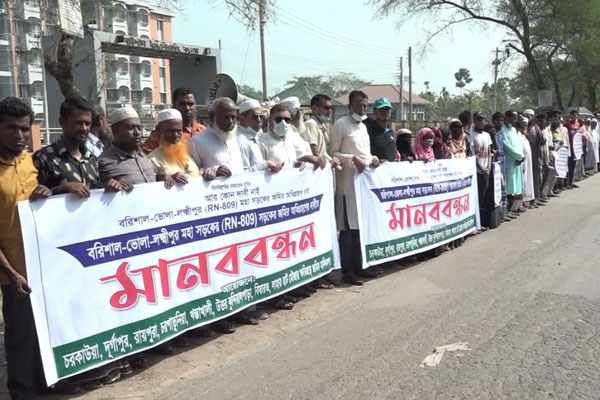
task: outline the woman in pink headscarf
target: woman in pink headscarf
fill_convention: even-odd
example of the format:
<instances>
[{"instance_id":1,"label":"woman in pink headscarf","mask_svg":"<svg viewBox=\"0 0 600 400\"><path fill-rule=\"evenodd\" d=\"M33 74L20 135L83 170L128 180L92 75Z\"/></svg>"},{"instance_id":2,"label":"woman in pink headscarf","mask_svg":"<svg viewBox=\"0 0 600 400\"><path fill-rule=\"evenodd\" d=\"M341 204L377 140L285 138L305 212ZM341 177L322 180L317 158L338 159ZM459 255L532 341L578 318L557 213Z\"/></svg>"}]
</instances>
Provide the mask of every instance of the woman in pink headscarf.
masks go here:
<instances>
[{"instance_id":1,"label":"woman in pink headscarf","mask_svg":"<svg viewBox=\"0 0 600 400\"><path fill-rule=\"evenodd\" d=\"M418 132L417 137L413 146L412 150L415 155L416 159L421 161L430 162L435 160L434 152L432 147L434 143L435 136L434 131L430 128L425 127Z\"/></svg>"}]
</instances>

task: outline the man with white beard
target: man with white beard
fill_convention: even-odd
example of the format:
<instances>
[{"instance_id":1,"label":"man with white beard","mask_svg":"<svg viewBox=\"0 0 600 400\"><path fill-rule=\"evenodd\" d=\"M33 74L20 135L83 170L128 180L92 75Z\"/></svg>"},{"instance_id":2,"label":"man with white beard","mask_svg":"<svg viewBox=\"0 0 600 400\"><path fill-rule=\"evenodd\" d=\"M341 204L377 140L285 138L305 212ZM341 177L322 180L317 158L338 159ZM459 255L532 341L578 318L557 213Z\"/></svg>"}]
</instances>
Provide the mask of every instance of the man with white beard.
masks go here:
<instances>
[{"instance_id":1,"label":"man with white beard","mask_svg":"<svg viewBox=\"0 0 600 400\"><path fill-rule=\"evenodd\" d=\"M243 136L238 134L238 128L236 124L237 110L235 103L228 97L219 97L212 102L209 115L212 125L201 134L191 138L188 144L189 153L200 169L204 169L204 176L205 180L211 180L218 176L228 177L232 175L246 171L253 171L269 169L274 173L282 167L274 162L270 164L259 158L257 154L253 151L247 139Z\"/></svg>"},{"instance_id":2,"label":"man with white beard","mask_svg":"<svg viewBox=\"0 0 600 400\"><path fill-rule=\"evenodd\" d=\"M281 163L274 162L270 163L265 161L253 150L249 141L242 134L238 135L238 129L236 122L238 110L235 104L230 98L221 97L214 100L211 105L209 115L211 126L200 134L191 138L188 144L189 153L200 169L204 171L203 176L205 180L211 180L218 176L227 177L247 171L255 171L268 169L272 172L278 172L282 167ZM252 306L235 315L235 319L240 323L256 325L260 319L269 318L266 313ZM227 319L216 322L215 327L223 333L231 333L236 329Z\"/></svg>"}]
</instances>

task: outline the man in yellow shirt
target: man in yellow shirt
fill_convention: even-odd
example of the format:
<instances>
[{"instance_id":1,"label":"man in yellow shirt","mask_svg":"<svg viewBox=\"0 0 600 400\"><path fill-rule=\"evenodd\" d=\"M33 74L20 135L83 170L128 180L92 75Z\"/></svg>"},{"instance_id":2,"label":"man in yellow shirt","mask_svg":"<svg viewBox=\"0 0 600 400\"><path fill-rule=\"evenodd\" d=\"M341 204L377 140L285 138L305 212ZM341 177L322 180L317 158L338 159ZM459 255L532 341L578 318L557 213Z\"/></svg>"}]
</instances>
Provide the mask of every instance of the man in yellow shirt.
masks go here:
<instances>
[{"instance_id":1,"label":"man in yellow shirt","mask_svg":"<svg viewBox=\"0 0 600 400\"><path fill-rule=\"evenodd\" d=\"M10 97L0 100L0 227L0 282L3 300L2 310L5 327L5 352L7 364L7 385L11 398L29 398L35 396L36 389L44 382L41 367L39 349L29 294L32 289L27 285L24 251L16 202L29 199L31 201L48 197L53 193L47 188L38 184L37 173L30 154L24 149L30 137L33 111L19 99Z\"/></svg>"}]
</instances>

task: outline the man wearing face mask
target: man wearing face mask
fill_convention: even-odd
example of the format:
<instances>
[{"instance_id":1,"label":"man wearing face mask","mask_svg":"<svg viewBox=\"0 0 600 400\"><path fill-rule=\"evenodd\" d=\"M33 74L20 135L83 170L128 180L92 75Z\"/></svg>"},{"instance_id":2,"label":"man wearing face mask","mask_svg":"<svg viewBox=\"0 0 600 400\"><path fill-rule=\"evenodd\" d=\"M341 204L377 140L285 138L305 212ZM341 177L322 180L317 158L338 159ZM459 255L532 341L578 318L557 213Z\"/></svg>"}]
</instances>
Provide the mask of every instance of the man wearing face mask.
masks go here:
<instances>
[{"instance_id":1,"label":"man wearing face mask","mask_svg":"<svg viewBox=\"0 0 600 400\"><path fill-rule=\"evenodd\" d=\"M330 142L331 155L340 158L342 169L336 173L336 201L335 208L337 224L340 231L339 241L342 265L343 281L355 285L362 285L363 281L358 278L358 276L369 278L377 276L376 272L362 269L362 259L358 225L358 213L354 188L354 174L355 170L362 173L367 166L375 167L379 166L379 159L371 154L369 137L366 126L362 123L367 117L368 97L363 91L355 90L349 94L349 108L350 114L337 120L332 128Z\"/></svg>"},{"instance_id":2,"label":"man wearing face mask","mask_svg":"<svg viewBox=\"0 0 600 400\"><path fill-rule=\"evenodd\" d=\"M307 151L304 140L292 130L292 120L290 110L282 104L277 104L270 109L269 124L269 131L261 133L258 137L258 141L263 158L270 161L284 164L284 166L291 167L298 166L304 162L308 162L323 168L326 162L325 158L312 155Z\"/></svg>"},{"instance_id":3,"label":"man wearing face mask","mask_svg":"<svg viewBox=\"0 0 600 400\"><path fill-rule=\"evenodd\" d=\"M329 122L332 110L332 106L331 97L324 94L316 94L311 100L312 117L307 121L305 123L305 130L301 135L304 140L309 144L313 155L318 156L323 156L330 160L332 159L328 153L329 141L330 136L326 124ZM339 164L339 160L335 159L335 164Z\"/></svg>"},{"instance_id":4,"label":"man wearing face mask","mask_svg":"<svg viewBox=\"0 0 600 400\"><path fill-rule=\"evenodd\" d=\"M212 102L210 112L211 126L200 135L193 137L188 143L189 152L199 168L204 169L204 179L211 180L218 176L226 177L246 171L252 171L269 169L275 173L282 167L274 163L267 163L261 158L257 158L245 136L239 135L236 121L238 114L238 110L232 99L225 97L219 97Z\"/></svg>"},{"instance_id":5,"label":"man wearing face mask","mask_svg":"<svg viewBox=\"0 0 600 400\"><path fill-rule=\"evenodd\" d=\"M262 108L259 102L254 99L248 99L239 104L238 118L239 124L238 130L240 135L246 138L255 159L262 159L262 156L258 142L258 135L262 133L262 127L263 121Z\"/></svg>"}]
</instances>

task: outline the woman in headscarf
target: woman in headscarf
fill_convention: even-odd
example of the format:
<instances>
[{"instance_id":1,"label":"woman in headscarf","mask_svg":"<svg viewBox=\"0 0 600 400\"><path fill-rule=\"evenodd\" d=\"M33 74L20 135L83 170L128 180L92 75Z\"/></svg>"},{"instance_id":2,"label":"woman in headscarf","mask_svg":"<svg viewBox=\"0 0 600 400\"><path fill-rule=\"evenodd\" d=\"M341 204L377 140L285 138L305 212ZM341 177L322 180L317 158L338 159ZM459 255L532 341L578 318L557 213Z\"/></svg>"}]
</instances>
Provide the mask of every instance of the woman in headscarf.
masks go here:
<instances>
[{"instance_id":1,"label":"woman in headscarf","mask_svg":"<svg viewBox=\"0 0 600 400\"><path fill-rule=\"evenodd\" d=\"M433 147L434 155L436 160L447 159L452 158L452 154L449 148L446 144L446 141L449 140L450 133L446 128L445 131L447 132L443 132L441 128L432 128L435 134L434 142Z\"/></svg>"},{"instance_id":2,"label":"woman in headscarf","mask_svg":"<svg viewBox=\"0 0 600 400\"><path fill-rule=\"evenodd\" d=\"M468 140L467 142L466 137L464 132L462 123L457 119L451 119L448 126L451 134L449 148L454 158L465 158L469 156Z\"/></svg>"},{"instance_id":3,"label":"woman in headscarf","mask_svg":"<svg viewBox=\"0 0 600 400\"><path fill-rule=\"evenodd\" d=\"M431 128L422 128L417 135L415 142L412 148L412 152L414 153L416 159L421 161L430 162L434 161L435 159L433 148L435 134Z\"/></svg>"},{"instance_id":4,"label":"woman in headscarf","mask_svg":"<svg viewBox=\"0 0 600 400\"><path fill-rule=\"evenodd\" d=\"M397 131L396 142L396 147L398 152L400 156L400 161L407 161L411 162L416 158L412 151L412 132L405 128L403 128Z\"/></svg>"}]
</instances>

